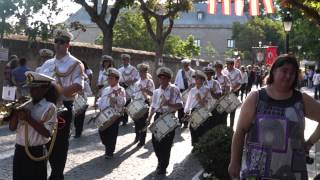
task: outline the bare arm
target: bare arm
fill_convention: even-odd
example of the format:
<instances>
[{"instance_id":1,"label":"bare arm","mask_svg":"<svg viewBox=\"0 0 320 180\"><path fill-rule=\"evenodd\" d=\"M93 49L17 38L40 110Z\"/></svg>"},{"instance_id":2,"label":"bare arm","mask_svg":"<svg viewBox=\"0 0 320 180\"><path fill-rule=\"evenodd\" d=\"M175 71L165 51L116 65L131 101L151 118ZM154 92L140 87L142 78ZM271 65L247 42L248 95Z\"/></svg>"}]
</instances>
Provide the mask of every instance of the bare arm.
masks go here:
<instances>
[{"instance_id":1,"label":"bare arm","mask_svg":"<svg viewBox=\"0 0 320 180\"><path fill-rule=\"evenodd\" d=\"M303 98L305 109L305 116L310 119L315 121L320 122L320 115L319 111L320 107L320 103L318 102L308 95L304 93L303 94ZM320 126L319 123L316 129L309 138L307 142L311 145L310 147L318 141L320 137Z\"/></svg>"},{"instance_id":2,"label":"bare arm","mask_svg":"<svg viewBox=\"0 0 320 180\"><path fill-rule=\"evenodd\" d=\"M234 178L238 178L240 174L240 161L241 159L245 136L249 129L253 119L254 119L256 103L258 95L258 91L257 93L256 91L251 93L250 94L247 98L242 105L240 114L236 130L233 136L231 148L231 159L228 170L231 177Z\"/></svg>"}]
</instances>

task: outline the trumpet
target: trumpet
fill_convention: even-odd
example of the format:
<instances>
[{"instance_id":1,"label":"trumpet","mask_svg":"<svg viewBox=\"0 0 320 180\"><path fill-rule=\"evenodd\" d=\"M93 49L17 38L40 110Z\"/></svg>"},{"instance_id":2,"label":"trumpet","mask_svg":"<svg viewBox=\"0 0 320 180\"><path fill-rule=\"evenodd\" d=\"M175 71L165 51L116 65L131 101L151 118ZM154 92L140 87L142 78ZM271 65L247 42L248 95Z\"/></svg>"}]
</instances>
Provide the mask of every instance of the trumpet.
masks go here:
<instances>
[{"instance_id":1,"label":"trumpet","mask_svg":"<svg viewBox=\"0 0 320 180\"><path fill-rule=\"evenodd\" d=\"M1 125L4 118L8 117L12 114L13 110L16 110L21 109L27 105L32 102L32 98L28 96L24 96L22 97L21 97L15 101L7 103L0 104L0 125Z\"/></svg>"}]
</instances>

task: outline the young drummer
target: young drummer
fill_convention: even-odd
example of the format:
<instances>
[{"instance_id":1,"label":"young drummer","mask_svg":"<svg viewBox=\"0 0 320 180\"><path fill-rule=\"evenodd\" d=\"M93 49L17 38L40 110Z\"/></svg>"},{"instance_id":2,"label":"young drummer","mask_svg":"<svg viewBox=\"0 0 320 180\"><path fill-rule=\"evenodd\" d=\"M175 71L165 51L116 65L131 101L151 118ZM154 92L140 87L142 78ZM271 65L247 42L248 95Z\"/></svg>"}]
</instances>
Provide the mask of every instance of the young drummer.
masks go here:
<instances>
[{"instance_id":1,"label":"young drummer","mask_svg":"<svg viewBox=\"0 0 320 180\"><path fill-rule=\"evenodd\" d=\"M193 74L193 78L195 78L195 87L192 88L189 93L188 96L184 109L185 114L190 114L195 110L199 109L203 107L209 107L210 103L213 102L213 101L210 90L207 86L204 85L204 81L205 82L207 77L202 71L198 70L196 70ZM191 140L192 146L195 146L201 136L208 130L207 125L210 120L206 120L201 126L196 129L195 129L191 126L190 125Z\"/></svg>"},{"instance_id":2,"label":"young drummer","mask_svg":"<svg viewBox=\"0 0 320 180\"><path fill-rule=\"evenodd\" d=\"M121 75L119 71L117 69L113 68L109 68L107 71L107 78L109 86L104 89L103 89L101 97L98 106L102 112L105 108L110 107L114 108L117 112L121 113L123 110L126 100L126 96L124 88L119 85L119 80ZM117 139L118 131L120 121L121 117L117 119L114 124L104 130L99 130L99 134L102 142L105 146L105 158L108 159L112 158L115 150L115 147Z\"/></svg>"},{"instance_id":3,"label":"young drummer","mask_svg":"<svg viewBox=\"0 0 320 180\"><path fill-rule=\"evenodd\" d=\"M150 114L148 118L148 123L150 121L154 113L155 113L154 121L161 115L166 112L170 112L174 113L176 111L180 108L182 108L182 103L181 94L179 88L173 84L169 83L173 75L172 71L168 68L164 67L160 67L156 73L159 79L160 87L154 91L152 98L151 106L151 110ZM166 169L169 163L171 149L173 142L175 131L173 130L166 135L160 142L156 139L154 135L152 137L152 142L154 149L156 155L158 159L158 165L156 171L158 175L162 175L166 174Z\"/></svg>"},{"instance_id":4,"label":"young drummer","mask_svg":"<svg viewBox=\"0 0 320 180\"><path fill-rule=\"evenodd\" d=\"M139 72L140 78L135 84L134 89L134 95L133 93L134 100L139 99L144 99L146 104L150 105L151 97L155 88L152 78L153 77L149 78L147 74L148 74L149 65L145 64L141 63L143 64L138 64L137 67ZM139 119L134 120L136 137L135 138L134 142L139 142L137 146L140 147L144 145L145 143L146 135L147 131L141 130L146 126L146 122L149 113L146 113L144 116Z\"/></svg>"},{"instance_id":5,"label":"young drummer","mask_svg":"<svg viewBox=\"0 0 320 180\"><path fill-rule=\"evenodd\" d=\"M48 76L34 72L29 71L25 73L27 77L27 85L30 89L30 93L32 100L32 102L21 109L15 110L10 118L10 122L9 126L10 130L17 132L15 149L13 161L13 180L33 179L46 180L47 178L47 159L36 161L32 158L44 156L44 147L49 141L54 129L57 125L57 109L55 104L59 96L58 89L51 82L55 80ZM25 146L28 146L29 151L33 157L30 157L25 150ZM25 126L27 126L27 133L28 137L25 136Z\"/></svg>"}]
</instances>

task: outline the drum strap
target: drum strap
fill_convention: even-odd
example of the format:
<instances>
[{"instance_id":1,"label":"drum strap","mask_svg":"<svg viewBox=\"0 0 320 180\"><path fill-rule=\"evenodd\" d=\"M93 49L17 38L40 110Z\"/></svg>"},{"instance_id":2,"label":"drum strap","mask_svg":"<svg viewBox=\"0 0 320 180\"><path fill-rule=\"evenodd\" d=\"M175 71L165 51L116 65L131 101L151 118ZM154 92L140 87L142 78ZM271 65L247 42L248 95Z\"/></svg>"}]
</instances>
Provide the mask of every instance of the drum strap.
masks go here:
<instances>
[{"instance_id":1,"label":"drum strap","mask_svg":"<svg viewBox=\"0 0 320 180\"><path fill-rule=\"evenodd\" d=\"M181 71L184 85L185 89L188 89L188 83L185 72L183 69L182 71Z\"/></svg>"}]
</instances>

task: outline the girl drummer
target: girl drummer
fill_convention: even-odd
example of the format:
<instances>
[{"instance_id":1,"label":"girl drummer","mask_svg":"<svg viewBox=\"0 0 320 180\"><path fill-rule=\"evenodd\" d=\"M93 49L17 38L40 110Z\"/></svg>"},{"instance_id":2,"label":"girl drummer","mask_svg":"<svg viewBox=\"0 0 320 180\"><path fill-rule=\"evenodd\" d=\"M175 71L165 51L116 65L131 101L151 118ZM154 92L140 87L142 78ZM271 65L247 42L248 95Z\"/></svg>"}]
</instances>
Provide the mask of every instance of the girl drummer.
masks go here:
<instances>
[{"instance_id":1,"label":"girl drummer","mask_svg":"<svg viewBox=\"0 0 320 180\"><path fill-rule=\"evenodd\" d=\"M22 109L18 110L14 110L10 120L9 128L13 131L16 130L16 142L13 163L13 180L28 179L34 179L47 180L47 160L35 161L25 150L25 146L28 146L29 152L35 157L39 157L44 155L44 147L49 141L52 133L57 124L57 109L55 104L59 96L58 87L50 83L55 80L48 76L34 72L28 71L26 72L27 80L27 85L30 89L30 94L33 102L28 104ZM25 126L29 126L27 128L28 137L25 137Z\"/></svg>"},{"instance_id":2,"label":"girl drummer","mask_svg":"<svg viewBox=\"0 0 320 180\"><path fill-rule=\"evenodd\" d=\"M107 72L107 78L109 86L104 89L103 89L101 97L99 101L98 108L99 106L100 111L102 111L106 108L111 107L115 110L120 113L122 112L126 101L126 97L124 88L119 85L120 73L117 69L113 68L109 68L106 72ZM105 146L105 158L107 159L111 159L115 150L115 147L117 139L120 118L118 118L112 125L104 130L99 130L99 134L102 142Z\"/></svg>"}]
</instances>

